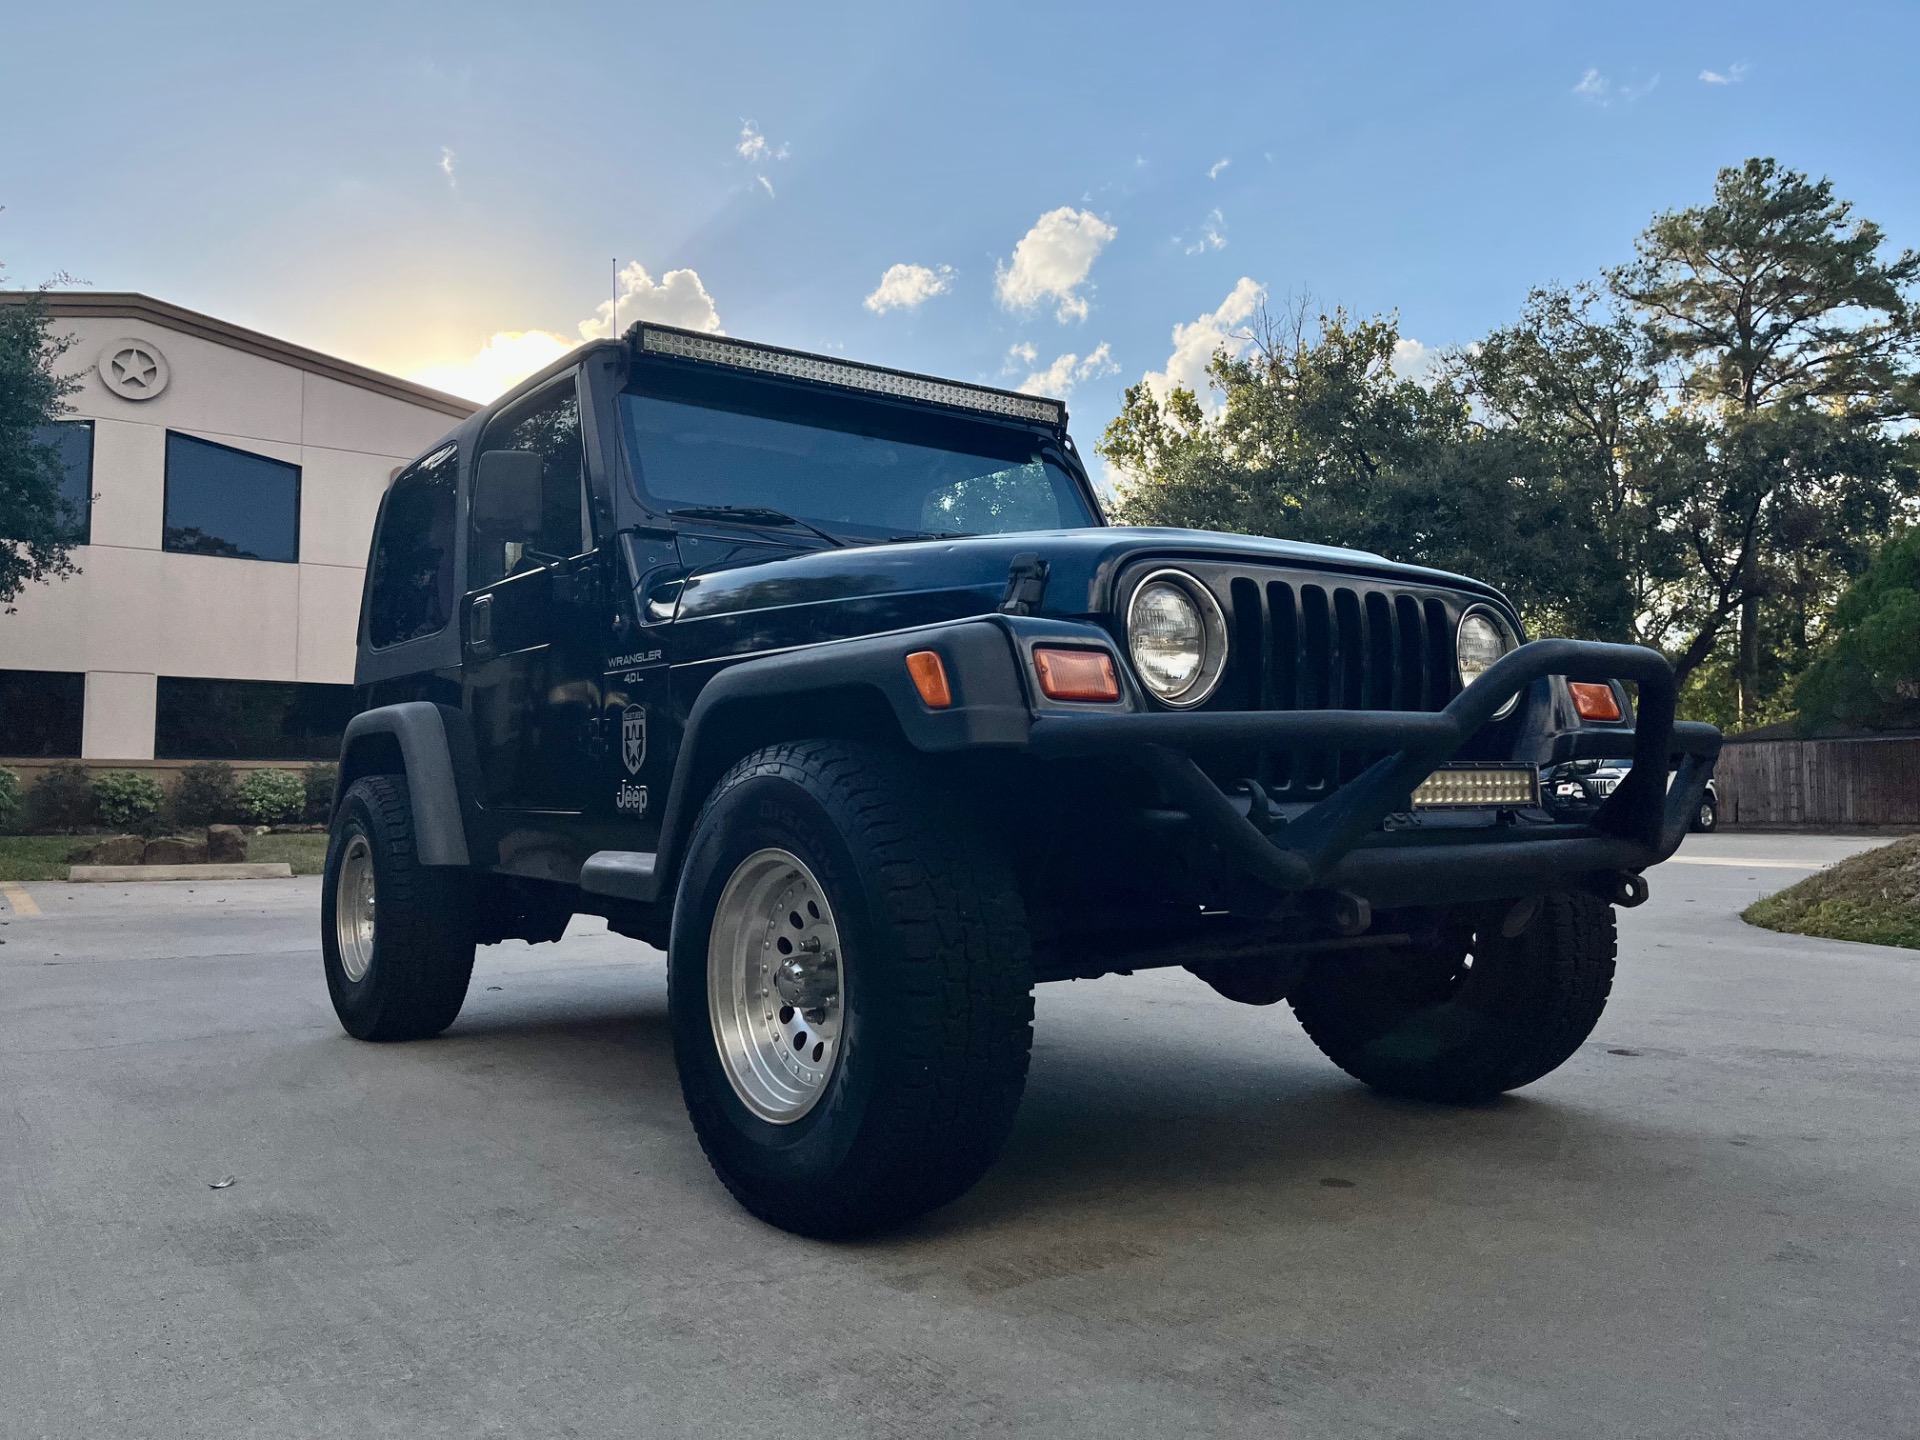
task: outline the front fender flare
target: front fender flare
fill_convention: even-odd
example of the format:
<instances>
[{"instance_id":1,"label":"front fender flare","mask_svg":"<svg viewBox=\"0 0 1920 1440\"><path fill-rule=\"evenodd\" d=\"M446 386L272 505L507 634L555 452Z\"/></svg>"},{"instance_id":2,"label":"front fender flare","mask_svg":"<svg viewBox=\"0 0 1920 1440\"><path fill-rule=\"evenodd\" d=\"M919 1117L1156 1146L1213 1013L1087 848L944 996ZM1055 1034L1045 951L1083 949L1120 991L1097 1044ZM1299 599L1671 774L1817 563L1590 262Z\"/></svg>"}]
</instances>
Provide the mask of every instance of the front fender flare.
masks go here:
<instances>
[{"instance_id":1,"label":"front fender flare","mask_svg":"<svg viewBox=\"0 0 1920 1440\"><path fill-rule=\"evenodd\" d=\"M707 738L723 727L714 723L733 706L831 691L866 690L883 698L910 746L929 754L979 748L1021 749L1026 743L1033 719L1008 630L996 619L974 619L841 641L749 659L730 666L703 686L689 714L662 818L659 852L645 870L631 867L616 879L611 873L591 887L640 901L659 900L676 875L679 859L709 786L702 782L717 762ZM929 649L940 655L955 699L950 707L934 711L920 699L904 663L906 655Z\"/></svg>"}]
</instances>

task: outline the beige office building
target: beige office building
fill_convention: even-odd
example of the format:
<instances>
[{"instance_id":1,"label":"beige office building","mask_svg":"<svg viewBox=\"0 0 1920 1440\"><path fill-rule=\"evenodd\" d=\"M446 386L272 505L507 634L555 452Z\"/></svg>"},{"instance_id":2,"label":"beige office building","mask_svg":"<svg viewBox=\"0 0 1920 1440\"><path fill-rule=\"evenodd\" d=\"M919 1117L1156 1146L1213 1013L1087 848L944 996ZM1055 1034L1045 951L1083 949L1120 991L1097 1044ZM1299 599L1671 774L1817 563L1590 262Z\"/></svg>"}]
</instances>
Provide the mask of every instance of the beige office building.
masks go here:
<instances>
[{"instance_id":1,"label":"beige office building","mask_svg":"<svg viewBox=\"0 0 1920 1440\"><path fill-rule=\"evenodd\" d=\"M326 758L349 704L362 576L377 505L394 472L475 408L459 399L141 295L78 293L47 295L55 331L74 338L60 366L82 378L68 419L45 435L65 461L79 574L27 588L0 621L0 762L78 757L93 762L200 759L283 760Z\"/></svg>"}]
</instances>

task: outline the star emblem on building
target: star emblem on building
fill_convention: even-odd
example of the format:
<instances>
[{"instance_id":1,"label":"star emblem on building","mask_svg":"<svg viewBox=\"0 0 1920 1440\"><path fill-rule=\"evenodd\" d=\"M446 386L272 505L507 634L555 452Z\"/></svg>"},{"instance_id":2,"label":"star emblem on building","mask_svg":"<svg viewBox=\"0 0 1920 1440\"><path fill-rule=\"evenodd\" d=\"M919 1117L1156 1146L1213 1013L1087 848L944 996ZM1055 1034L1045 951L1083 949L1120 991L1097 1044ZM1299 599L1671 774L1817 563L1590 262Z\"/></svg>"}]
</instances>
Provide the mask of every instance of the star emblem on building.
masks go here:
<instances>
[{"instance_id":1,"label":"star emblem on building","mask_svg":"<svg viewBox=\"0 0 1920 1440\"><path fill-rule=\"evenodd\" d=\"M170 366L160 349L148 341L131 337L123 337L112 342L100 352L97 367L100 379L106 388L121 399L138 402L153 398L166 389L170 378Z\"/></svg>"}]
</instances>

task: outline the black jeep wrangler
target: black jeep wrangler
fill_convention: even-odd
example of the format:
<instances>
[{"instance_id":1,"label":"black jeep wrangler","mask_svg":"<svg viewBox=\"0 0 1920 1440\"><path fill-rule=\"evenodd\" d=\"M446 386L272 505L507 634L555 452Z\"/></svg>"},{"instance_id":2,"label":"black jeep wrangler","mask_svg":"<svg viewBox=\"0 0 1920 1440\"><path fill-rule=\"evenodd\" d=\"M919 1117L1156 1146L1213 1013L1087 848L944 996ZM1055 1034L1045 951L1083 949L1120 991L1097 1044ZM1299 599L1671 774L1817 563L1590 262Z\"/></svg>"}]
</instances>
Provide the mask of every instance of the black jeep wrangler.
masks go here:
<instances>
[{"instance_id":1,"label":"black jeep wrangler","mask_svg":"<svg viewBox=\"0 0 1920 1440\"><path fill-rule=\"evenodd\" d=\"M1223 534L1106 526L1058 402L654 325L579 350L474 417L397 477L382 506L366 576L356 678L360 710L345 734L321 908L326 979L343 1026L368 1041L434 1036L461 1010L477 943L555 940L581 912L667 952L675 1054L692 1123L723 1183L757 1216L806 1235L852 1235L952 1200L981 1175L1009 1132L1027 1073L1034 983L1182 965L1229 999L1265 1006L1284 999L1333 1062L1385 1092L1458 1102L1530 1083L1572 1055L1600 1016L1614 969L1613 907L1645 899L1643 870L1672 854L1699 805L1720 741L1710 726L1676 723L1670 666L1644 648L1522 637L1518 615L1489 585L1356 552ZM1632 760L1619 786L1584 820L1555 819L1540 792L1540 768L1579 759ZM1588 723L1575 699L1623 680L1637 687L1636 720Z\"/></svg>"}]
</instances>

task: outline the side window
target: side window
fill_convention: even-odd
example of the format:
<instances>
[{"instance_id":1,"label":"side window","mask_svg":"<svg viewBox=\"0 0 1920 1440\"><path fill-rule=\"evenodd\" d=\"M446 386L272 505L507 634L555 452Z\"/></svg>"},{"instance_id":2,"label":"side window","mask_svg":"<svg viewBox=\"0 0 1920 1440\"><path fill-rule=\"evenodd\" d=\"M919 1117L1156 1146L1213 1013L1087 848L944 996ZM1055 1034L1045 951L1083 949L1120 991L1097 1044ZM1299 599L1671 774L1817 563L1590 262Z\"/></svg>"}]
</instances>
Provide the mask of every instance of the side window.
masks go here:
<instances>
[{"instance_id":1,"label":"side window","mask_svg":"<svg viewBox=\"0 0 1920 1440\"><path fill-rule=\"evenodd\" d=\"M382 507L369 584L368 641L375 649L438 633L446 625L453 608L455 513L458 456L455 446L448 446L405 470L390 487Z\"/></svg>"},{"instance_id":2,"label":"side window","mask_svg":"<svg viewBox=\"0 0 1920 1440\"><path fill-rule=\"evenodd\" d=\"M522 402L494 419L484 431L476 456L496 451L516 451L540 457L540 496L537 527L530 522L516 526L475 520L470 545L468 588L481 588L511 574L579 554L593 547L591 525L586 503L578 401L571 378Z\"/></svg>"}]
</instances>

